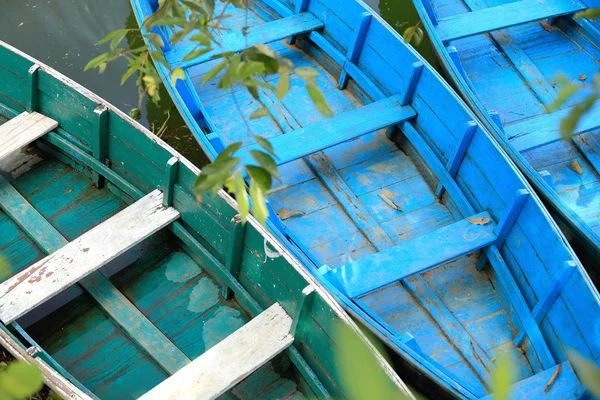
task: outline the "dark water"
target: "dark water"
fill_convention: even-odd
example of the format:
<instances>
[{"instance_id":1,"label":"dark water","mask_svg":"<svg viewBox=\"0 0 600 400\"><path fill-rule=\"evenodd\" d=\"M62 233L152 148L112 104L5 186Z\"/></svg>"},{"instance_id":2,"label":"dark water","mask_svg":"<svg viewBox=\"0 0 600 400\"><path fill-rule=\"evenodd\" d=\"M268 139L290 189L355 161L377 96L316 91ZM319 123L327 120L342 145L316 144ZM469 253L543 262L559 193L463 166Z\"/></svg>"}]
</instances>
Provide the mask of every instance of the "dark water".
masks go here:
<instances>
[{"instance_id":1,"label":"dark water","mask_svg":"<svg viewBox=\"0 0 600 400\"><path fill-rule=\"evenodd\" d=\"M128 0L0 0L1 19L0 30L0 39L27 53L79 83L126 112L138 106L138 96L134 77L122 86L119 84L121 75L125 72L126 66L124 62L111 63L101 76L96 70L83 72L84 67L89 60L106 50L106 45L100 48L95 44L109 32L124 27L133 28L137 26ZM198 165L203 165L207 160L171 102L166 92L163 92L160 108L149 102L144 101L141 107L142 113L141 123L156 133L166 121L166 129L161 137L190 160ZM418 16L410 0L367 0L366 3L381 14L394 28L401 32L418 21ZM433 57L427 44L423 43L416 48L431 61Z\"/></svg>"}]
</instances>

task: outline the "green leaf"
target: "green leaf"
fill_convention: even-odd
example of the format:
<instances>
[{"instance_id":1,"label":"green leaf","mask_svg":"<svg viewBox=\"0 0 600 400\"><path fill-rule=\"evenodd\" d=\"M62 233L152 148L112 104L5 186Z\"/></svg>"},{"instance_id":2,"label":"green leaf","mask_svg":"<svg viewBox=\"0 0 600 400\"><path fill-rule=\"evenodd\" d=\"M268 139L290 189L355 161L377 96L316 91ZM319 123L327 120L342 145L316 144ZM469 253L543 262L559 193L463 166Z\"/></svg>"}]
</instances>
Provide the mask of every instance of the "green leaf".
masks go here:
<instances>
[{"instance_id":1,"label":"green leaf","mask_svg":"<svg viewBox=\"0 0 600 400\"><path fill-rule=\"evenodd\" d=\"M38 367L21 361L15 361L9 363L6 369L0 373L0 391L1 391L16 399L20 399L29 397L37 393L43 386L43 377L41 372Z\"/></svg>"},{"instance_id":2,"label":"green leaf","mask_svg":"<svg viewBox=\"0 0 600 400\"><path fill-rule=\"evenodd\" d=\"M300 67L295 69L295 73L303 79L306 80L312 80L317 77L319 76L318 72L314 69L310 67Z\"/></svg>"},{"instance_id":3,"label":"green leaf","mask_svg":"<svg viewBox=\"0 0 600 400\"><path fill-rule=\"evenodd\" d=\"M130 110L129 115L132 119L137 120L139 120L141 117L141 112L139 108L132 108L134 109Z\"/></svg>"},{"instance_id":4,"label":"green leaf","mask_svg":"<svg viewBox=\"0 0 600 400\"><path fill-rule=\"evenodd\" d=\"M237 74L239 79L242 80L246 79L254 74L260 75L264 73L265 69L265 65L261 62L253 61L248 61L250 62L245 62L241 64L238 70Z\"/></svg>"},{"instance_id":5,"label":"green leaf","mask_svg":"<svg viewBox=\"0 0 600 400\"><path fill-rule=\"evenodd\" d=\"M587 113L592 107L597 100L596 95L591 95L571 108L569 114L560 121L560 132L563 139L570 140L571 137L576 128L576 127L583 115Z\"/></svg>"},{"instance_id":6,"label":"green leaf","mask_svg":"<svg viewBox=\"0 0 600 400\"><path fill-rule=\"evenodd\" d=\"M98 67L103 63L110 57L110 53L105 53L96 57L90 61L89 61L87 65L85 66L84 71Z\"/></svg>"},{"instance_id":7,"label":"green leaf","mask_svg":"<svg viewBox=\"0 0 600 400\"><path fill-rule=\"evenodd\" d=\"M210 47L204 47L198 48L185 55L182 60L185 61L191 60L196 58L212 50L212 47L208 46Z\"/></svg>"},{"instance_id":8,"label":"green leaf","mask_svg":"<svg viewBox=\"0 0 600 400\"><path fill-rule=\"evenodd\" d=\"M415 35L416 30L416 26L410 26L404 30L404 32L402 36L406 43L410 43L413 39Z\"/></svg>"},{"instance_id":9,"label":"green leaf","mask_svg":"<svg viewBox=\"0 0 600 400\"><path fill-rule=\"evenodd\" d=\"M278 172L277 165L273 159L270 155L264 152L257 150L251 150L250 153L253 159L257 162L259 166L266 170L269 174L275 177L279 177Z\"/></svg>"},{"instance_id":10,"label":"green leaf","mask_svg":"<svg viewBox=\"0 0 600 400\"><path fill-rule=\"evenodd\" d=\"M219 83L218 87L225 89L228 89L232 87L235 81L237 68L241 61L239 54L229 59L229 64L225 73Z\"/></svg>"},{"instance_id":11,"label":"green leaf","mask_svg":"<svg viewBox=\"0 0 600 400\"><path fill-rule=\"evenodd\" d=\"M587 388L594 398L600 398L600 369L595 362L584 357L574 350L567 350L568 358L584 386Z\"/></svg>"},{"instance_id":12,"label":"green leaf","mask_svg":"<svg viewBox=\"0 0 600 400\"><path fill-rule=\"evenodd\" d=\"M201 83L203 86L209 81L213 79L224 69L227 64L227 60L223 60L204 75Z\"/></svg>"},{"instance_id":13,"label":"green leaf","mask_svg":"<svg viewBox=\"0 0 600 400\"><path fill-rule=\"evenodd\" d=\"M512 366L511 360L507 354L500 354L495 361L495 370L492 376L492 384L493 400L506 400L510 394L513 381Z\"/></svg>"},{"instance_id":14,"label":"green leaf","mask_svg":"<svg viewBox=\"0 0 600 400\"><path fill-rule=\"evenodd\" d=\"M423 31L419 26L415 27L415 31L414 35L413 40L414 45L416 46L420 45L423 40L424 36L424 32Z\"/></svg>"},{"instance_id":15,"label":"green leaf","mask_svg":"<svg viewBox=\"0 0 600 400\"><path fill-rule=\"evenodd\" d=\"M320 113L324 116L330 118L334 115L333 114L327 103L325 98L321 92L315 85L311 84L306 84L306 88L310 97Z\"/></svg>"},{"instance_id":16,"label":"green leaf","mask_svg":"<svg viewBox=\"0 0 600 400\"><path fill-rule=\"evenodd\" d=\"M247 217L249 213L249 207L248 196L245 183L241 173L238 172L234 177L236 185L235 186L235 193L237 204L238 202L238 207L241 217L243 223L247 222Z\"/></svg>"},{"instance_id":17,"label":"green leaf","mask_svg":"<svg viewBox=\"0 0 600 400\"><path fill-rule=\"evenodd\" d=\"M276 158L277 158L272 146L268 140L262 137L257 135L253 135L254 140L262 147L266 150L272 155Z\"/></svg>"},{"instance_id":18,"label":"green leaf","mask_svg":"<svg viewBox=\"0 0 600 400\"><path fill-rule=\"evenodd\" d=\"M578 19L583 18L593 19L592 20L600 18L600 8L589 8L585 10L577 13L576 13L574 17L574 18Z\"/></svg>"},{"instance_id":19,"label":"green leaf","mask_svg":"<svg viewBox=\"0 0 600 400\"><path fill-rule=\"evenodd\" d=\"M175 68L172 72L171 81L171 85L174 86L176 85L178 79L179 80L185 81L185 75L183 69L179 68Z\"/></svg>"},{"instance_id":20,"label":"green leaf","mask_svg":"<svg viewBox=\"0 0 600 400\"><path fill-rule=\"evenodd\" d=\"M255 181L261 188L265 193L271 189L272 183L272 177L270 173L261 167L251 165L247 165L246 170L251 179Z\"/></svg>"},{"instance_id":21,"label":"green leaf","mask_svg":"<svg viewBox=\"0 0 600 400\"><path fill-rule=\"evenodd\" d=\"M159 34L151 33L149 33L145 35L145 36L155 48L163 48L165 44L162 38Z\"/></svg>"},{"instance_id":22,"label":"green leaf","mask_svg":"<svg viewBox=\"0 0 600 400\"><path fill-rule=\"evenodd\" d=\"M154 50L150 52L150 53L154 61L159 63L165 66L166 68L170 68L170 66L167 62L165 58L164 53L160 50Z\"/></svg>"},{"instance_id":23,"label":"green leaf","mask_svg":"<svg viewBox=\"0 0 600 400\"><path fill-rule=\"evenodd\" d=\"M250 196L252 200L254 215L257 220L262 224L264 224L269 215L265 200L263 191L260 184L252 180L250 187Z\"/></svg>"},{"instance_id":24,"label":"green leaf","mask_svg":"<svg viewBox=\"0 0 600 400\"><path fill-rule=\"evenodd\" d=\"M556 77L557 83L561 84L560 90L558 91L556 99L548 108L548 111L551 112L558 110L562 105L573 97L577 93L581 90L581 86L573 82L569 82L563 77Z\"/></svg>"},{"instance_id":25,"label":"green leaf","mask_svg":"<svg viewBox=\"0 0 600 400\"><path fill-rule=\"evenodd\" d=\"M127 34L127 30L122 30L116 34L113 38L110 44L110 50L113 51L116 49Z\"/></svg>"},{"instance_id":26,"label":"green leaf","mask_svg":"<svg viewBox=\"0 0 600 400\"><path fill-rule=\"evenodd\" d=\"M118 29L113 31L112 31L106 35L103 39L98 42L97 44L102 44L107 42L111 40L122 33L123 31L127 32L127 30L123 29Z\"/></svg>"},{"instance_id":27,"label":"green leaf","mask_svg":"<svg viewBox=\"0 0 600 400\"><path fill-rule=\"evenodd\" d=\"M280 77L278 83L276 90L276 95L279 100L282 100L288 92L290 88L290 81L288 71L289 71L288 66L282 65L279 70Z\"/></svg>"},{"instance_id":28,"label":"green leaf","mask_svg":"<svg viewBox=\"0 0 600 400\"><path fill-rule=\"evenodd\" d=\"M250 119L257 119L268 116L270 115L269 110L265 107L261 107L256 110L250 115Z\"/></svg>"}]
</instances>

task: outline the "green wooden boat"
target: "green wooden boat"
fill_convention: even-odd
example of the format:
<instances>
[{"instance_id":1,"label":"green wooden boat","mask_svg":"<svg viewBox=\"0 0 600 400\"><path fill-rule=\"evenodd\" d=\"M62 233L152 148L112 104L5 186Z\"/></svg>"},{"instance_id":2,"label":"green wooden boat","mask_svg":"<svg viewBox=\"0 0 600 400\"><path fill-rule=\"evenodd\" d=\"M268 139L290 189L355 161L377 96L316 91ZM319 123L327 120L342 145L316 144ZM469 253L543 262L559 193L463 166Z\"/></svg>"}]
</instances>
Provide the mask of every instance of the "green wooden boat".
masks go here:
<instances>
[{"instance_id":1,"label":"green wooden boat","mask_svg":"<svg viewBox=\"0 0 600 400\"><path fill-rule=\"evenodd\" d=\"M65 398L150 399L267 398L290 399L315 398L359 398L374 387L396 397L413 397L385 360L334 300L267 231L252 218L245 225L240 221L235 202L224 192L206 196L200 206L191 189L199 170L126 115L53 70L0 42L0 250L10 265L0 280L0 342L18 357L41 366L47 383Z\"/></svg>"}]
</instances>

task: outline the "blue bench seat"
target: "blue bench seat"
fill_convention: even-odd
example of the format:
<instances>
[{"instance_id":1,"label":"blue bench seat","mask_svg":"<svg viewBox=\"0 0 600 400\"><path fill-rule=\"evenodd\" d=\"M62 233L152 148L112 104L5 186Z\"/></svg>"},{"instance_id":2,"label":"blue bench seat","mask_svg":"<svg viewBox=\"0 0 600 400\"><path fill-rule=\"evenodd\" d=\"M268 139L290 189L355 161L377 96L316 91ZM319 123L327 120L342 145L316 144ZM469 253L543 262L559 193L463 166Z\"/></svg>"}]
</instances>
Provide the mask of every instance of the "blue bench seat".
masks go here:
<instances>
[{"instance_id":1,"label":"blue bench seat","mask_svg":"<svg viewBox=\"0 0 600 400\"><path fill-rule=\"evenodd\" d=\"M437 28L438 33L442 41L446 42L458 39L507 28L526 23L573 13L583 10L587 7L577 0L549 0L542 2L535 0L521 0L510 3L455 15L444 19L440 19Z\"/></svg>"},{"instance_id":2,"label":"blue bench seat","mask_svg":"<svg viewBox=\"0 0 600 400\"><path fill-rule=\"evenodd\" d=\"M329 118L308 126L277 137L269 140L278 157L277 164L282 165L306 156L386 127L395 125L415 117L416 113L411 106L401 106L400 96L396 95ZM249 150L260 149L257 145L252 145Z\"/></svg>"},{"instance_id":3,"label":"blue bench seat","mask_svg":"<svg viewBox=\"0 0 600 400\"><path fill-rule=\"evenodd\" d=\"M177 66L184 69L206 62L225 52L240 52L255 45L269 43L282 40L288 37L320 29L325 25L310 12L305 12L287 17L248 28L245 33L241 31L233 32L227 34L221 37L219 45L216 45L212 50L193 59L184 61L183 58L190 52L194 50L195 46L184 46L179 50L173 50L165 53L165 57L170 65Z\"/></svg>"},{"instance_id":4,"label":"blue bench seat","mask_svg":"<svg viewBox=\"0 0 600 400\"><path fill-rule=\"evenodd\" d=\"M356 298L405 278L411 275L423 272L490 245L496 241L497 237L495 232L496 224L487 212L483 212L468 219L461 220L457 222L416 238L402 242L393 247L332 270L324 274L332 283L351 298ZM489 220L482 226L471 221Z\"/></svg>"}]
</instances>

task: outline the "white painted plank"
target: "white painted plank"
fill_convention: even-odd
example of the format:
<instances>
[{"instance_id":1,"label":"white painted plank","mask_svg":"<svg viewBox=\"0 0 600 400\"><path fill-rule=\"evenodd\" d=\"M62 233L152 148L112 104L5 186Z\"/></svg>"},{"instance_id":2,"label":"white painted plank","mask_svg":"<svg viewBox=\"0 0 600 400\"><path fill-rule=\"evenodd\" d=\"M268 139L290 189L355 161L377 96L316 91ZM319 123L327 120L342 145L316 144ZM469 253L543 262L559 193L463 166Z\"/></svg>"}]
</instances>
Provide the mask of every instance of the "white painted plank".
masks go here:
<instances>
[{"instance_id":1,"label":"white painted plank","mask_svg":"<svg viewBox=\"0 0 600 400\"><path fill-rule=\"evenodd\" d=\"M240 382L289 346L294 340L290 333L292 320L280 305L276 303L212 348L144 395L138 400L192 399L196 400L215 399Z\"/></svg>"},{"instance_id":2,"label":"white painted plank","mask_svg":"<svg viewBox=\"0 0 600 400\"><path fill-rule=\"evenodd\" d=\"M155 190L138 201L79 237L65 246L0 284L0 319L6 324L10 323L119 256L152 234L163 228L178 218L180 213L172 207L166 208L162 205L163 194L159 190Z\"/></svg>"},{"instance_id":3,"label":"white painted plank","mask_svg":"<svg viewBox=\"0 0 600 400\"><path fill-rule=\"evenodd\" d=\"M5 123L0 126L0 159L36 140L50 131L58 127L58 123L54 120L36 112L23 112L23 113Z\"/></svg>"}]
</instances>

